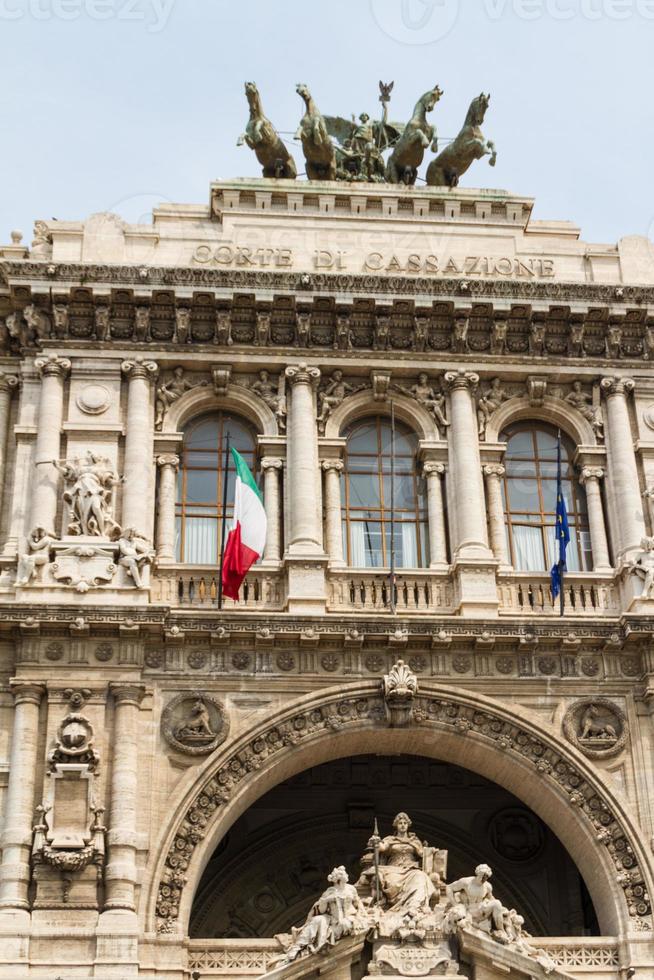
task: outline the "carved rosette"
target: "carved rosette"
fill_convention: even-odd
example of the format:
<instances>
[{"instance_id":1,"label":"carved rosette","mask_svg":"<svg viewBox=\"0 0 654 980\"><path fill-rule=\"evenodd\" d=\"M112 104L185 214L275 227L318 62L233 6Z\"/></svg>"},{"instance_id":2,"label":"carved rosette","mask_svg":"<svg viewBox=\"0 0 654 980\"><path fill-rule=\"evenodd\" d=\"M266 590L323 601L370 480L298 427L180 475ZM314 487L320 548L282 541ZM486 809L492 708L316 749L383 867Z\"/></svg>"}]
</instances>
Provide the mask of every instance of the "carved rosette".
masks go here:
<instances>
[{"instance_id":1,"label":"carved rosette","mask_svg":"<svg viewBox=\"0 0 654 980\"><path fill-rule=\"evenodd\" d=\"M213 697L199 691L183 692L170 700L164 709L161 720L161 731L168 744L177 751L190 756L198 756L210 754L227 738L229 731L229 720L223 704Z\"/></svg>"},{"instance_id":2,"label":"carved rosette","mask_svg":"<svg viewBox=\"0 0 654 980\"><path fill-rule=\"evenodd\" d=\"M631 840L618 812L613 809L603 783L575 764L554 739L514 718L510 718L490 704L472 704L441 690L432 694L425 692L413 698L413 723L435 734L453 731L466 738L479 736L516 759L533 765L540 778L557 784L581 817L591 825L599 843L605 846L615 867L616 879L623 891L626 908L635 931L652 930L651 908L646 885L637 855L637 844ZM386 726L385 701L376 684L374 689L356 689L349 693L338 693L279 718L223 757L220 764L207 778L190 803L170 845L159 883L156 910L158 931L165 934L175 931L187 872L196 847L205 836L207 826L243 781L270 761L279 759L298 744L338 732Z\"/></svg>"},{"instance_id":3,"label":"carved rosette","mask_svg":"<svg viewBox=\"0 0 654 980\"><path fill-rule=\"evenodd\" d=\"M628 722L624 711L612 701L604 697L591 697L576 702L568 709L563 719L563 732L568 740L590 758L597 759L611 758L617 755L625 748L629 734Z\"/></svg>"}]
</instances>

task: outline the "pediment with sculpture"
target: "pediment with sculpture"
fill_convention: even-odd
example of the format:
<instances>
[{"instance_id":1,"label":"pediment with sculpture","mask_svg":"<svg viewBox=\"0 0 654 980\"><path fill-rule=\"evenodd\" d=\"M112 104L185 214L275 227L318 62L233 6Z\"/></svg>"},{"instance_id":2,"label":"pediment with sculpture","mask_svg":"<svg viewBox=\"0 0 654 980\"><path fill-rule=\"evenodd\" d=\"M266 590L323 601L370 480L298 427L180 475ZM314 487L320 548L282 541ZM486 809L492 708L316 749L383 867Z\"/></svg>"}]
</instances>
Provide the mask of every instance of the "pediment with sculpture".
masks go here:
<instances>
[{"instance_id":1,"label":"pediment with sculpture","mask_svg":"<svg viewBox=\"0 0 654 980\"><path fill-rule=\"evenodd\" d=\"M355 883L350 883L347 868L338 865L328 876L327 887L309 909L306 920L287 934L275 936L281 950L266 978L296 978L312 975L324 958L338 955L342 942L358 938L368 946L366 977L463 977L461 956L486 955L498 962L506 960L503 969L506 975L561 978L566 976L524 928L524 918L514 909L507 908L493 892L492 869L486 864L477 865L472 874L447 883L447 852L424 842L412 831L412 819L402 811L393 820L392 833L381 838L376 824L360 860L360 874Z\"/></svg>"}]
</instances>

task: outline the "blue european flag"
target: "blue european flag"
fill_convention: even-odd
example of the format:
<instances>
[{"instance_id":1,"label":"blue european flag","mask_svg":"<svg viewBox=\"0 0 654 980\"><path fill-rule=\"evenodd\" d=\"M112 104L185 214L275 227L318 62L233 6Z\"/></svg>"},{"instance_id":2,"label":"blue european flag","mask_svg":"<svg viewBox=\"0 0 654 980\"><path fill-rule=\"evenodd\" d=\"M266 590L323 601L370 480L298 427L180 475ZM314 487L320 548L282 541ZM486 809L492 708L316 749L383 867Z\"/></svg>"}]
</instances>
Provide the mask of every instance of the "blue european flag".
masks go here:
<instances>
[{"instance_id":1,"label":"blue european flag","mask_svg":"<svg viewBox=\"0 0 654 980\"><path fill-rule=\"evenodd\" d=\"M557 494L556 517L556 537L558 544L558 560L551 568L551 591L553 598L557 597L561 592L563 573L566 569L566 551L570 538L570 533L566 506L562 486L561 463L561 440L559 431L557 446Z\"/></svg>"}]
</instances>

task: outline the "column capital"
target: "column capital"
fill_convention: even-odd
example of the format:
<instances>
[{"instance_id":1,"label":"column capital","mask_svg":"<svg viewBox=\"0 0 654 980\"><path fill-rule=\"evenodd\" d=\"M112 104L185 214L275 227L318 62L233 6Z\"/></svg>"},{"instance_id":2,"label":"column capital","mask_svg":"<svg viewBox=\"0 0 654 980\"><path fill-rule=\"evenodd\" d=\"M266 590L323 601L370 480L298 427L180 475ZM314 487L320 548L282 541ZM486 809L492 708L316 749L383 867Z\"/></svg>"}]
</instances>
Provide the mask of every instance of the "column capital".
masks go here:
<instances>
[{"instance_id":1,"label":"column capital","mask_svg":"<svg viewBox=\"0 0 654 980\"><path fill-rule=\"evenodd\" d=\"M344 469L344 465L343 461L335 459L326 459L321 462L321 467L324 472L333 471L340 475Z\"/></svg>"},{"instance_id":2,"label":"column capital","mask_svg":"<svg viewBox=\"0 0 654 980\"><path fill-rule=\"evenodd\" d=\"M23 681L14 678L10 680L10 686L14 699L15 706L21 703L32 703L39 706L46 690L45 684L37 682Z\"/></svg>"},{"instance_id":3,"label":"column capital","mask_svg":"<svg viewBox=\"0 0 654 980\"><path fill-rule=\"evenodd\" d=\"M626 396L634 391L635 385L634 380L628 377L616 376L602 378L600 384L601 389L607 397L618 395Z\"/></svg>"},{"instance_id":4,"label":"column capital","mask_svg":"<svg viewBox=\"0 0 654 980\"><path fill-rule=\"evenodd\" d=\"M583 486L587 481L598 481L604 477L604 469L600 467L585 466L581 469L580 478L580 482Z\"/></svg>"},{"instance_id":5,"label":"column capital","mask_svg":"<svg viewBox=\"0 0 654 980\"><path fill-rule=\"evenodd\" d=\"M19 378L14 374L8 374L3 371L0 371L0 392L5 393L12 393L19 385Z\"/></svg>"},{"instance_id":6,"label":"column capital","mask_svg":"<svg viewBox=\"0 0 654 980\"><path fill-rule=\"evenodd\" d=\"M34 363L37 370L41 378L49 376L53 376L65 378L71 368L71 361L67 358L60 357L54 354L43 357L37 358Z\"/></svg>"},{"instance_id":7,"label":"column capital","mask_svg":"<svg viewBox=\"0 0 654 980\"><path fill-rule=\"evenodd\" d=\"M158 366L155 361L145 360L139 357L132 360L126 360L121 363L121 371L130 381L139 378L151 381L156 379L158 372Z\"/></svg>"},{"instance_id":8,"label":"column capital","mask_svg":"<svg viewBox=\"0 0 654 980\"><path fill-rule=\"evenodd\" d=\"M454 371L446 372L444 376L444 381L450 390L465 389L473 392L479 382L479 375L473 372L461 371Z\"/></svg>"},{"instance_id":9,"label":"column capital","mask_svg":"<svg viewBox=\"0 0 654 980\"><path fill-rule=\"evenodd\" d=\"M170 467L175 470L179 469L180 461L179 455L174 454L162 454L156 457L157 466L162 468L166 467Z\"/></svg>"},{"instance_id":10,"label":"column capital","mask_svg":"<svg viewBox=\"0 0 654 980\"><path fill-rule=\"evenodd\" d=\"M427 461L423 463L423 474L428 477L434 475L442 477L446 470L445 464L441 462L431 461Z\"/></svg>"},{"instance_id":11,"label":"column capital","mask_svg":"<svg viewBox=\"0 0 654 980\"><path fill-rule=\"evenodd\" d=\"M502 464L490 463L492 464L487 464L482 467L482 470L485 476L493 476L500 478L504 476L506 471L504 466Z\"/></svg>"},{"instance_id":12,"label":"column capital","mask_svg":"<svg viewBox=\"0 0 654 980\"><path fill-rule=\"evenodd\" d=\"M260 465L262 471L266 472L270 470L281 470L283 466L283 461L281 458L271 457L262 457Z\"/></svg>"},{"instance_id":13,"label":"column capital","mask_svg":"<svg viewBox=\"0 0 654 980\"><path fill-rule=\"evenodd\" d=\"M319 382L321 375L320 369L313 367L309 367L304 361L298 365L292 365L287 367L285 371L285 376L291 385L302 384L310 385L311 387L316 388Z\"/></svg>"},{"instance_id":14,"label":"column capital","mask_svg":"<svg viewBox=\"0 0 654 980\"><path fill-rule=\"evenodd\" d=\"M115 702L119 704L133 704L138 708L145 694L145 686L137 683L131 683L111 682L109 686Z\"/></svg>"}]
</instances>

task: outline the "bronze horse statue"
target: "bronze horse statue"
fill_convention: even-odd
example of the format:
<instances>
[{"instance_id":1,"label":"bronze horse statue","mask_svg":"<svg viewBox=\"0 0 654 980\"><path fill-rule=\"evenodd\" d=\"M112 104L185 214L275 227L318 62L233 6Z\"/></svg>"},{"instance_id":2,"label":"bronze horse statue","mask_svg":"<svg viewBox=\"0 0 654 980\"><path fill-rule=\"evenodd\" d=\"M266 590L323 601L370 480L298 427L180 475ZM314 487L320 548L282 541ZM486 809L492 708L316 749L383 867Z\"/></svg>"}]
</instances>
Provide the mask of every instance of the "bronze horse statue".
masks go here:
<instances>
[{"instance_id":1,"label":"bronze horse statue","mask_svg":"<svg viewBox=\"0 0 654 980\"><path fill-rule=\"evenodd\" d=\"M454 187L458 185L459 179L469 168L474 161L490 154L489 165L495 166L497 153L494 142L485 140L481 128L491 97L482 92L470 105L463 127L455 139L429 164L426 174L426 183L431 186L445 186Z\"/></svg>"},{"instance_id":2,"label":"bronze horse statue","mask_svg":"<svg viewBox=\"0 0 654 980\"><path fill-rule=\"evenodd\" d=\"M335 180L337 168L335 147L331 139L324 119L314 102L308 88L305 84L298 84L295 90L305 103L306 110L294 138L301 140L306 164L306 173L309 180Z\"/></svg>"},{"instance_id":3,"label":"bronze horse statue","mask_svg":"<svg viewBox=\"0 0 654 980\"><path fill-rule=\"evenodd\" d=\"M386 180L391 183L415 184L418 168L422 162L426 148L431 144L433 152L437 152L437 143L435 127L427 122L426 114L432 111L443 94L442 90L437 86L424 94L415 105L412 117L405 127L386 164Z\"/></svg>"},{"instance_id":4,"label":"bronze horse statue","mask_svg":"<svg viewBox=\"0 0 654 980\"><path fill-rule=\"evenodd\" d=\"M296 179L297 171L295 161L270 121L263 112L260 96L256 84L252 82L245 82L245 91L250 111L250 117L245 131L236 142L238 146L245 144L253 150L262 168L263 177Z\"/></svg>"}]
</instances>

